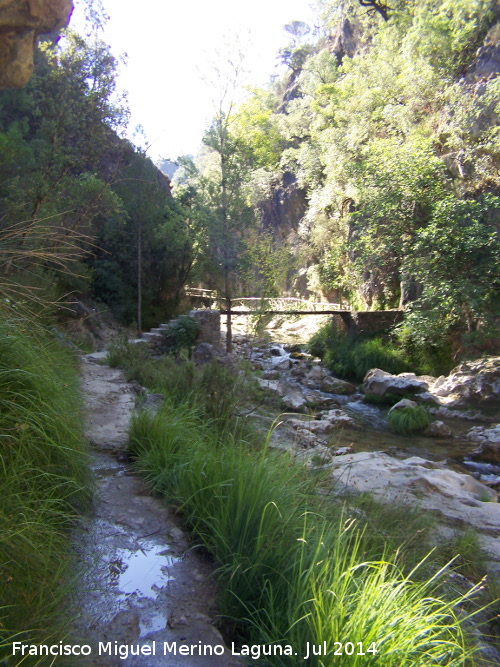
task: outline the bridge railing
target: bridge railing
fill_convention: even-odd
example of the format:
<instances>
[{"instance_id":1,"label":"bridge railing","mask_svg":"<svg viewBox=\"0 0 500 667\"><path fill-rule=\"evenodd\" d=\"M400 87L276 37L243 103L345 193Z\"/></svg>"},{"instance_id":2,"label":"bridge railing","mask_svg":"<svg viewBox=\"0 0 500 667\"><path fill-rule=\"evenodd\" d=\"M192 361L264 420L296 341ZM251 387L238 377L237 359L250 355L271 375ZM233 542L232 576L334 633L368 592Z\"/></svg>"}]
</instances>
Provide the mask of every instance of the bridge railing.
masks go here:
<instances>
[{"instance_id":1,"label":"bridge railing","mask_svg":"<svg viewBox=\"0 0 500 667\"><path fill-rule=\"evenodd\" d=\"M323 302L316 302L296 297L274 297L270 298L250 297L239 297L231 299L231 309L236 315L239 310L245 310L245 305L248 310L259 312L274 312L283 310L285 315L287 310L292 310L295 315L297 310L305 314L337 311L341 310L350 311L351 307L349 301L343 301L339 303ZM215 290L211 290L199 288L186 288L185 293L192 298L197 298L201 300L208 301L210 306L215 304L221 311L225 312L225 301Z\"/></svg>"},{"instance_id":2,"label":"bridge railing","mask_svg":"<svg viewBox=\"0 0 500 667\"><path fill-rule=\"evenodd\" d=\"M262 304L267 303L271 310L275 310L279 306L294 305L305 312L318 312L336 310L351 310L350 302L344 301L342 303L320 302L313 302L309 300L293 297L277 297L264 299L256 297L239 297L232 300L232 304L242 303L242 305L247 303L250 305L257 302ZM237 310L237 306L233 309Z\"/></svg>"}]
</instances>

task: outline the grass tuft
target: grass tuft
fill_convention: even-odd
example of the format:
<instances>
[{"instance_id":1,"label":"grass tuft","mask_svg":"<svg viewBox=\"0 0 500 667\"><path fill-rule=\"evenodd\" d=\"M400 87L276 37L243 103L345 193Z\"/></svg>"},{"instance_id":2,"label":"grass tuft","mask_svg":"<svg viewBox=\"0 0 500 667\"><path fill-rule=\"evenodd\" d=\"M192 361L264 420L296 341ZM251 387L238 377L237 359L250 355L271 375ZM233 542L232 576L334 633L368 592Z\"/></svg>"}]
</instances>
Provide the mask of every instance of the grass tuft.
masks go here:
<instances>
[{"instance_id":1,"label":"grass tuft","mask_svg":"<svg viewBox=\"0 0 500 667\"><path fill-rule=\"evenodd\" d=\"M401 435L409 435L419 433L426 429L430 422L428 414L422 406L407 406L400 408L392 409L389 413L388 418L388 422L391 428Z\"/></svg>"}]
</instances>

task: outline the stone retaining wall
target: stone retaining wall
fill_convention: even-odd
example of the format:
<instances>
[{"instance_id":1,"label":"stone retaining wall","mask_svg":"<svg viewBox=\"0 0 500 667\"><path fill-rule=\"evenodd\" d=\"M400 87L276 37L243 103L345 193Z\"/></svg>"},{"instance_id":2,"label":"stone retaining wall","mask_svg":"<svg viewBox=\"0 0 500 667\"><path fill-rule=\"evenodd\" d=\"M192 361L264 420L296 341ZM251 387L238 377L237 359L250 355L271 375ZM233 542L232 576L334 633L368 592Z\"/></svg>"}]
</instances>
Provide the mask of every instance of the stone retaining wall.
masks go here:
<instances>
[{"instance_id":1,"label":"stone retaining wall","mask_svg":"<svg viewBox=\"0 0 500 667\"><path fill-rule=\"evenodd\" d=\"M221 343L220 312L217 310L204 309L200 310L191 310L189 315L198 321L200 325L200 330L198 336L198 344L206 342L216 347L220 347Z\"/></svg>"}]
</instances>

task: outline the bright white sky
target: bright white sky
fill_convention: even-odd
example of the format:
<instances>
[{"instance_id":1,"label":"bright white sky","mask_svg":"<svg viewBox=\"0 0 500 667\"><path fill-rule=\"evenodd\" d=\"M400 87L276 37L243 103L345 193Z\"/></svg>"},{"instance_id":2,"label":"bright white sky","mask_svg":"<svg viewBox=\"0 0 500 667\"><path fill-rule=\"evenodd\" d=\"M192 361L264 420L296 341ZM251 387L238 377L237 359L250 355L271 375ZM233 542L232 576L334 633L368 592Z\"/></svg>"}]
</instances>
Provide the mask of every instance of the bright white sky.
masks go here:
<instances>
[{"instance_id":1,"label":"bright white sky","mask_svg":"<svg viewBox=\"0 0 500 667\"><path fill-rule=\"evenodd\" d=\"M110 17L103 38L111 46L114 56L128 53L128 66L122 69L118 87L128 92L128 100L132 115L129 134L131 140L135 125L143 125L148 142L153 144L147 153L155 160L158 156L174 159L181 155L197 153L201 138L213 114L210 94L200 77L200 71L221 41L223 35L232 32L250 33L252 47L249 51L247 65L252 72L252 84L264 85L275 71L277 49L290 42L282 26L293 20L307 21L312 26L313 14L310 6L311 0L206 0L142 0L136 3L129 0L102 0L105 10ZM81 0L75 0L75 10L70 26L83 33Z\"/></svg>"}]
</instances>

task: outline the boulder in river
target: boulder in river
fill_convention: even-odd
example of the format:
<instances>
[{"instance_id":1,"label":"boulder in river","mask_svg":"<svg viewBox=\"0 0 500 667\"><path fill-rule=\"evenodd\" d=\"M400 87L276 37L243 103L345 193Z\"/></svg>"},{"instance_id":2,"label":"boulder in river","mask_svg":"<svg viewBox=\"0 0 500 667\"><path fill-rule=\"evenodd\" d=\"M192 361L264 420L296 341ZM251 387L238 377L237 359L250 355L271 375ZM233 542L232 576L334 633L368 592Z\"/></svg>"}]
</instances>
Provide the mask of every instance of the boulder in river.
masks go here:
<instances>
[{"instance_id":1,"label":"boulder in river","mask_svg":"<svg viewBox=\"0 0 500 667\"><path fill-rule=\"evenodd\" d=\"M493 463L500 463L500 423L487 428L482 426L472 428L467 434L467 438L480 443L480 447L471 454L472 459L485 461Z\"/></svg>"},{"instance_id":2,"label":"boulder in river","mask_svg":"<svg viewBox=\"0 0 500 667\"><path fill-rule=\"evenodd\" d=\"M321 395L319 391L313 390L306 390L304 393L304 397L306 401L308 407L317 407L323 405L329 399L326 399Z\"/></svg>"},{"instance_id":3,"label":"boulder in river","mask_svg":"<svg viewBox=\"0 0 500 667\"><path fill-rule=\"evenodd\" d=\"M453 433L451 429L443 422L439 420L435 420L426 428L422 435L430 437L439 438L446 438L453 437Z\"/></svg>"},{"instance_id":4,"label":"boulder in river","mask_svg":"<svg viewBox=\"0 0 500 667\"><path fill-rule=\"evenodd\" d=\"M323 378L320 387L321 391L328 393L346 395L350 395L356 393L356 387L350 383L340 379L331 376L327 376Z\"/></svg>"},{"instance_id":5,"label":"boulder in river","mask_svg":"<svg viewBox=\"0 0 500 667\"><path fill-rule=\"evenodd\" d=\"M409 399L403 399L398 402L390 408L389 413L390 414L395 411L407 408L416 408L418 407L417 403Z\"/></svg>"},{"instance_id":6,"label":"boulder in river","mask_svg":"<svg viewBox=\"0 0 500 667\"><path fill-rule=\"evenodd\" d=\"M327 421L331 423L336 427L355 427L356 425L354 421L347 413L340 409L329 409L331 410L326 410L321 413L321 418L323 421Z\"/></svg>"},{"instance_id":7,"label":"boulder in river","mask_svg":"<svg viewBox=\"0 0 500 667\"><path fill-rule=\"evenodd\" d=\"M298 391L293 391L283 397L283 402L287 408L291 410L300 412L305 410L306 404L306 400L302 393Z\"/></svg>"},{"instance_id":8,"label":"boulder in river","mask_svg":"<svg viewBox=\"0 0 500 667\"><path fill-rule=\"evenodd\" d=\"M309 372L308 372L306 376L306 380L309 380L311 385L320 384L323 379L328 373L319 365L313 365Z\"/></svg>"},{"instance_id":9,"label":"boulder in river","mask_svg":"<svg viewBox=\"0 0 500 667\"><path fill-rule=\"evenodd\" d=\"M429 388L428 378L420 377L413 373L402 373L398 375L394 375L380 369L370 369L364 379L363 386L365 393L383 397L387 394L403 395L412 394L416 394L426 392Z\"/></svg>"}]
</instances>

